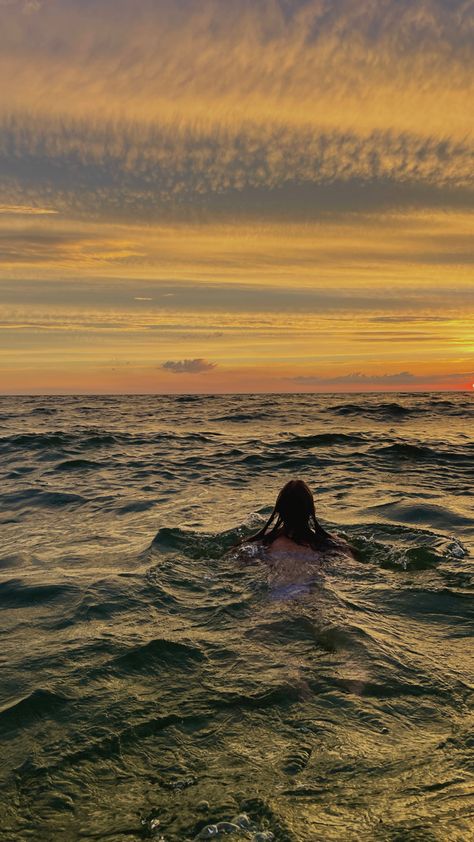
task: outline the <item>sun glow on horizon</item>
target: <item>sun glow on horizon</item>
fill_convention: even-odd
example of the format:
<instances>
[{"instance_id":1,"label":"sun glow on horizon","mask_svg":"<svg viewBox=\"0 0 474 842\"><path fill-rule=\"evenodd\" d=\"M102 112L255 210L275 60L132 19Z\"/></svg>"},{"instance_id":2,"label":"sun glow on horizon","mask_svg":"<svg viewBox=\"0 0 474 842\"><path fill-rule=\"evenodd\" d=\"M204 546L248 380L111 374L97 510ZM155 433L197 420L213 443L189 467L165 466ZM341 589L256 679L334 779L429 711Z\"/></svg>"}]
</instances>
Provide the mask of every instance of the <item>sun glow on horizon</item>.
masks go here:
<instances>
[{"instance_id":1,"label":"sun glow on horizon","mask_svg":"<svg viewBox=\"0 0 474 842\"><path fill-rule=\"evenodd\" d=\"M362 16L357 0L342 0L330 14L318 0L238 0L231 9L214 0L117 3L99 0L88 13L77 0L51 0L33 5L14 0L0 6L0 71L11 83L0 94L0 329L2 333L2 391L293 391L469 389L473 375L472 306L472 132L468 116L473 87L472 60L460 0L408 2L368 5Z\"/></svg>"}]
</instances>

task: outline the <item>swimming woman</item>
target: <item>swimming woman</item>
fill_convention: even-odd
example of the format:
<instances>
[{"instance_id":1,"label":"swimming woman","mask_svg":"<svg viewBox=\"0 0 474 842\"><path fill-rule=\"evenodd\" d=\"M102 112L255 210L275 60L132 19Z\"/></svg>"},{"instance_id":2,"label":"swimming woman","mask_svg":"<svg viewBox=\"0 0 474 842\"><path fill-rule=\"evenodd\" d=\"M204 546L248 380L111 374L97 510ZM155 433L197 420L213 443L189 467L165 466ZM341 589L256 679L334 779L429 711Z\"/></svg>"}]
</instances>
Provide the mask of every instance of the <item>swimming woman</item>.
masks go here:
<instances>
[{"instance_id":1,"label":"swimming woman","mask_svg":"<svg viewBox=\"0 0 474 842\"><path fill-rule=\"evenodd\" d=\"M305 563L306 569L308 564L321 562L326 554L337 552L352 555L351 547L343 540L330 534L320 525L316 517L314 499L308 486L303 480L290 480L280 491L269 519L260 531L246 539L245 544L256 543L263 549L263 557L275 566L280 566L282 562L291 560L293 569L298 561Z\"/></svg>"}]
</instances>

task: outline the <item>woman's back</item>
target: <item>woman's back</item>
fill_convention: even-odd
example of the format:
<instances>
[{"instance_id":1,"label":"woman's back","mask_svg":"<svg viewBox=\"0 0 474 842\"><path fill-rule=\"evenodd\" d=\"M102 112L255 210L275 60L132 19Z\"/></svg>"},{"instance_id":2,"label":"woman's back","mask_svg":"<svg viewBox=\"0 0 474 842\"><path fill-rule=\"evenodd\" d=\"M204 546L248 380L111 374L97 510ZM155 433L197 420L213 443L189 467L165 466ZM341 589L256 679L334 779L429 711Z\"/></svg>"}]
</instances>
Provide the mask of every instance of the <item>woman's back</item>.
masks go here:
<instances>
[{"instance_id":1,"label":"woman's back","mask_svg":"<svg viewBox=\"0 0 474 842\"><path fill-rule=\"evenodd\" d=\"M306 544L299 544L285 534L281 534L272 541L273 542L265 547L265 555L270 558L277 560L282 557L290 557L296 560L301 559L317 562L321 560L321 553Z\"/></svg>"}]
</instances>

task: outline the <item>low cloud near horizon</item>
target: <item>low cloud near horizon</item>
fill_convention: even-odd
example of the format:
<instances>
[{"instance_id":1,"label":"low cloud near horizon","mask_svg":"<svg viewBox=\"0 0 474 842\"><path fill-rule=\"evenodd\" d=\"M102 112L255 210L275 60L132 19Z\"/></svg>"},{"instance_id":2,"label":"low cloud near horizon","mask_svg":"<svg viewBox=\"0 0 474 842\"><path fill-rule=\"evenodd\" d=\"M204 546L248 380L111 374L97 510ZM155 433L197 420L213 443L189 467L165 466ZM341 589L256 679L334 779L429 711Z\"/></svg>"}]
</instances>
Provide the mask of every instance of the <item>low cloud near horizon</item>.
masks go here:
<instances>
[{"instance_id":1,"label":"low cloud near horizon","mask_svg":"<svg viewBox=\"0 0 474 842\"><path fill-rule=\"evenodd\" d=\"M201 358L197 358L193 359L186 359L177 361L169 360L163 363L160 367L165 370L178 374L200 374L209 372L216 368L216 363L211 362Z\"/></svg>"},{"instance_id":2,"label":"low cloud near horizon","mask_svg":"<svg viewBox=\"0 0 474 842\"><path fill-rule=\"evenodd\" d=\"M339 385L358 386L364 387L369 386L391 387L397 385L417 386L425 382L434 383L441 381L458 381L474 378L474 372L467 372L444 374L430 374L416 375L408 370L395 373L370 374L355 372L333 377L322 377L315 375L299 376L292 378L293 381L310 385L318 385L323 386L341 384Z\"/></svg>"}]
</instances>

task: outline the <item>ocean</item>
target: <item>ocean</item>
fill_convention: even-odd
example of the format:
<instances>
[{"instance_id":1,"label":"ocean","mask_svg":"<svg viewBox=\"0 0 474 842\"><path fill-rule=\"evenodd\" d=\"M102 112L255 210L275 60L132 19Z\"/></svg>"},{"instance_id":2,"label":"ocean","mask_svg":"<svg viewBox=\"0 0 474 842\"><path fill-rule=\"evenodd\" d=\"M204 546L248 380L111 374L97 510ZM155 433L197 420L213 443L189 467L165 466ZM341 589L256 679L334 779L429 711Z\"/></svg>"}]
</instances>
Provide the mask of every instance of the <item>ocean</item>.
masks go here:
<instances>
[{"instance_id":1,"label":"ocean","mask_svg":"<svg viewBox=\"0 0 474 842\"><path fill-rule=\"evenodd\" d=\"M466 842L474 837L473 624L472 554L474 549L472 395L459 393L414 394L320 395L2 397L0 401L0 635L0 738L1 760L0 833L1 842L46 842L227 839L231 842ZM280 486L293 477L304 478L314 492L320 522L357 546L358 560L333 560L307 589L274 589L266 565L256 557L243 564L232 547L265 522Z\"/></svg>"}]
</instances>

